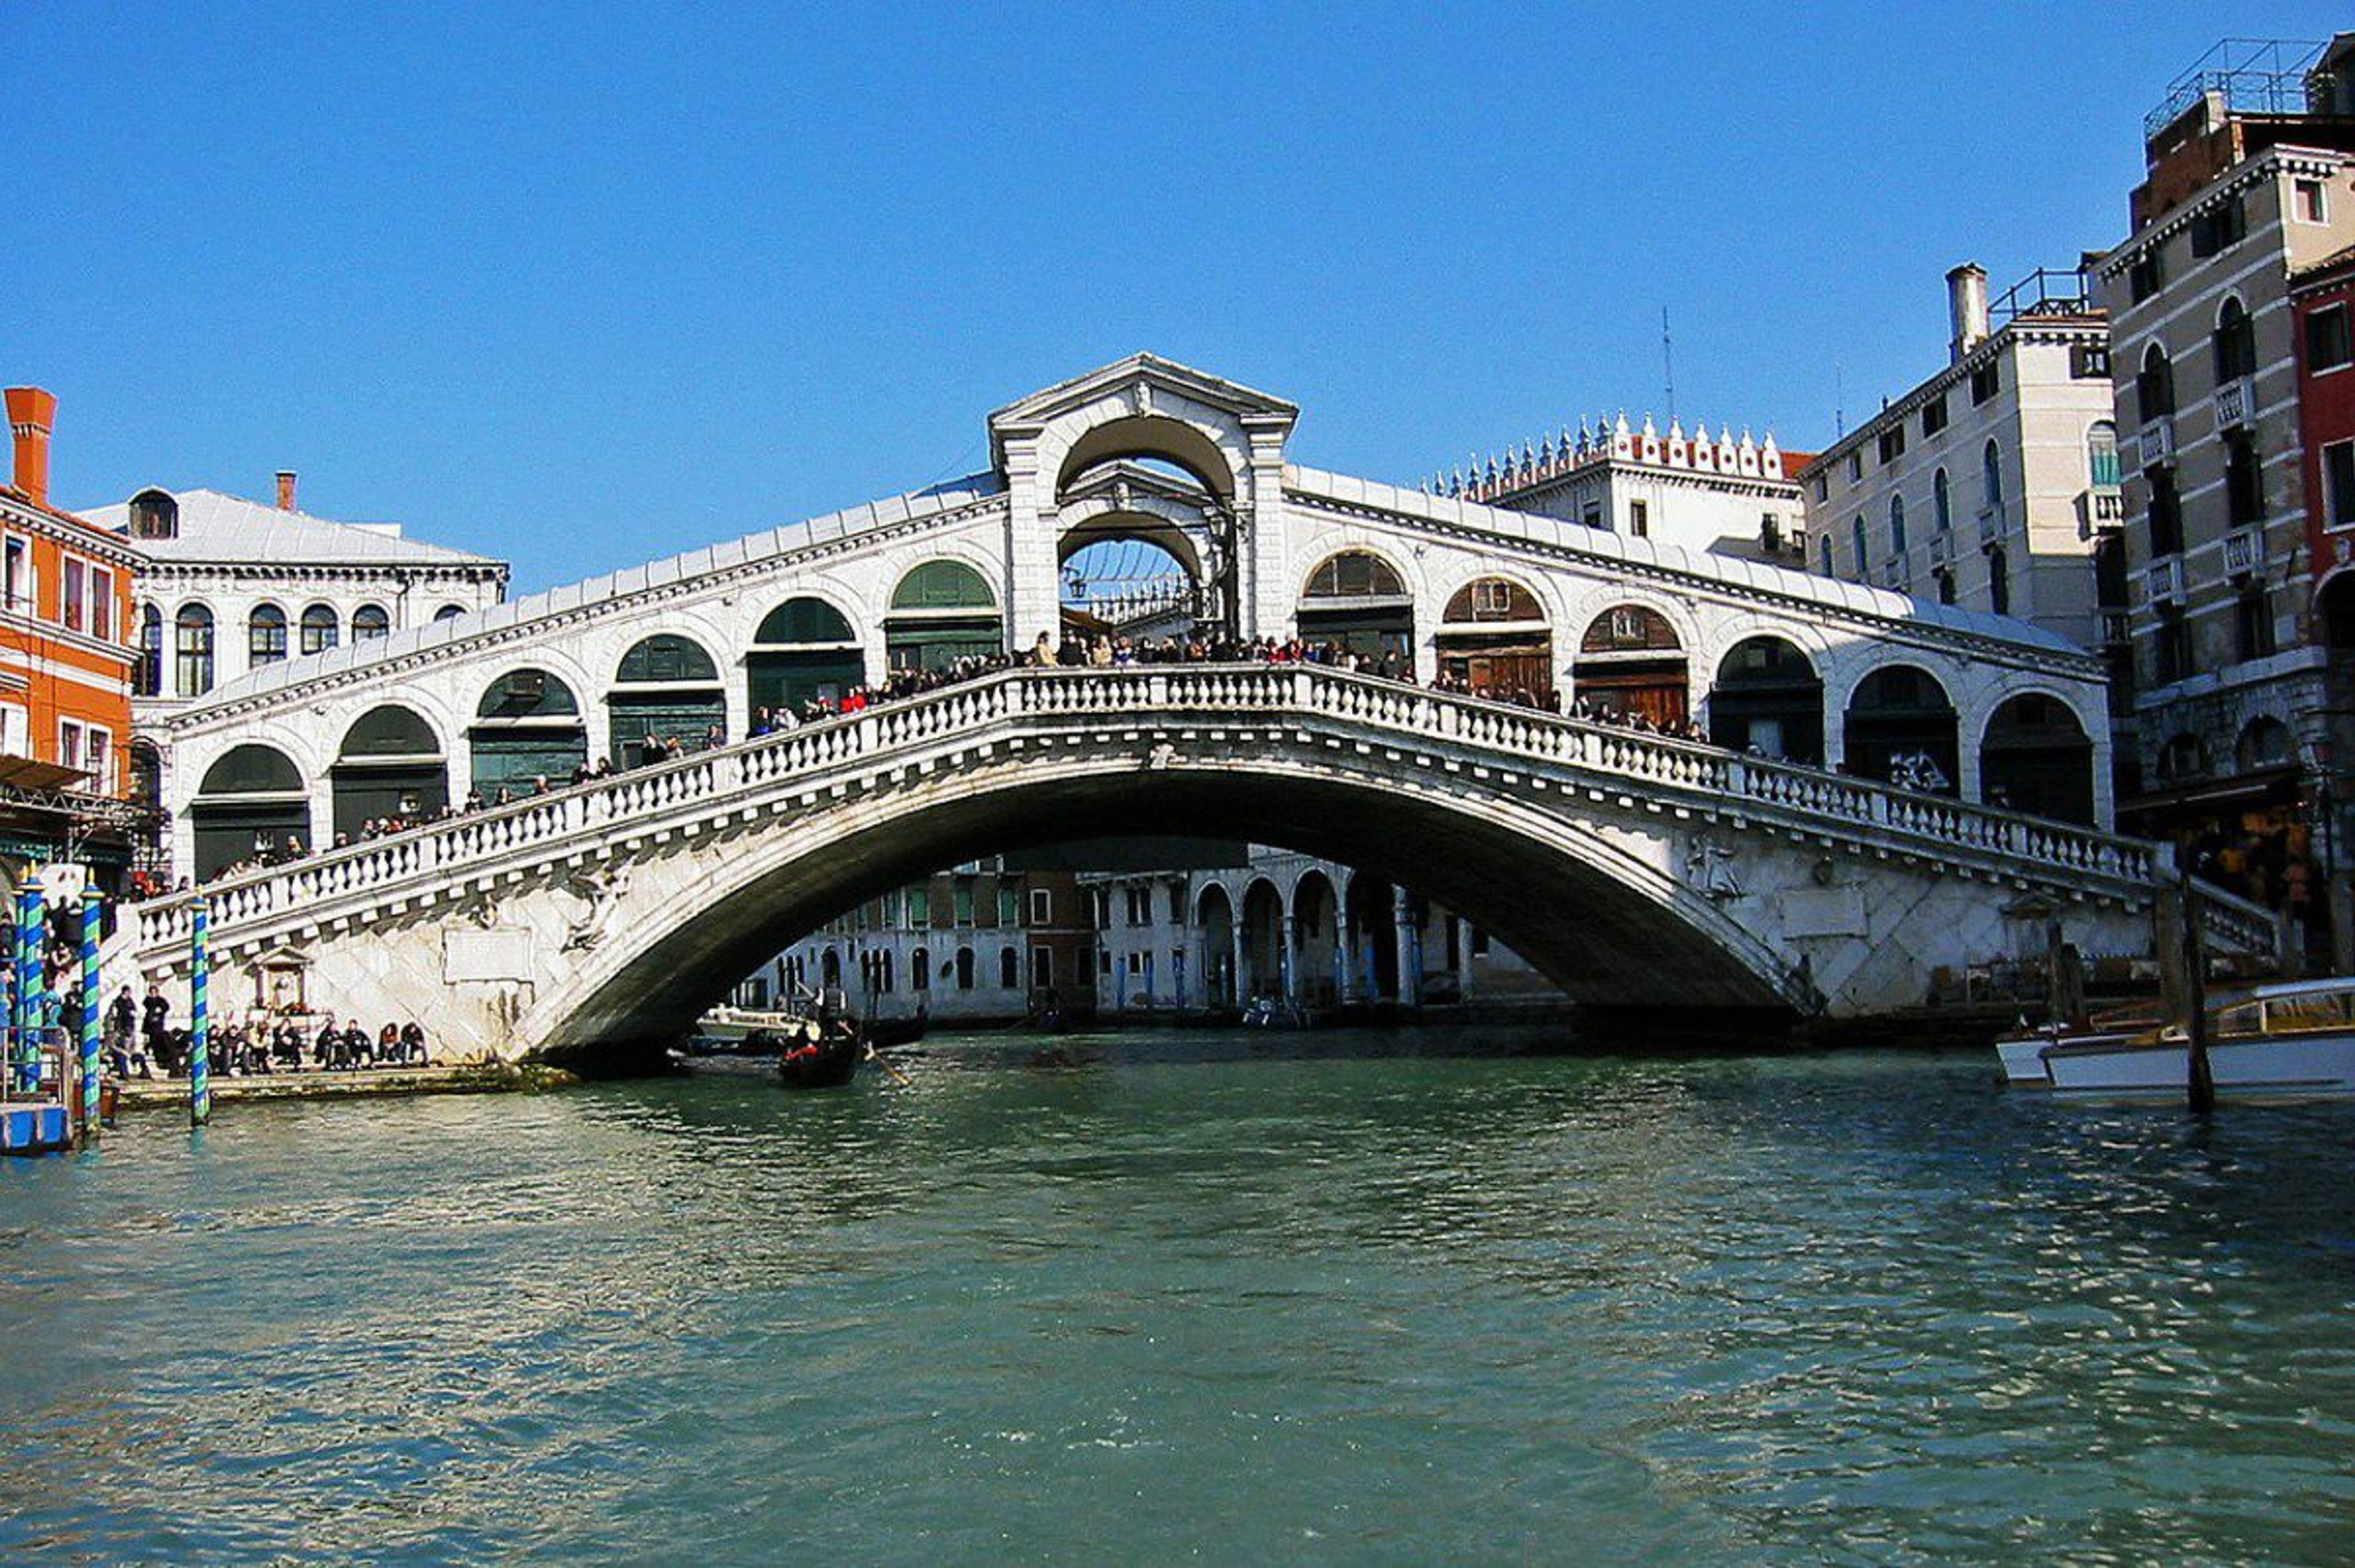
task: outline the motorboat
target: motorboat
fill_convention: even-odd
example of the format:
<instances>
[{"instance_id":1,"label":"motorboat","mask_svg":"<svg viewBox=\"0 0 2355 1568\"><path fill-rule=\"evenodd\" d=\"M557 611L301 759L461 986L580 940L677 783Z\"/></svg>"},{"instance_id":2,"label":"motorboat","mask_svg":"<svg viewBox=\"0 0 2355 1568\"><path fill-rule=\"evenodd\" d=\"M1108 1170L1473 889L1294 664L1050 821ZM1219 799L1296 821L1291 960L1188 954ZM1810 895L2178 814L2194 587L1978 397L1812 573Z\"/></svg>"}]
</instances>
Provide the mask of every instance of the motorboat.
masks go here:
<instances>
[{"instance_id":1,"label":"motorboat","mask_svg":"<svg viewBox=\"0 0 2355 1568\"><path fill-rule=\"evenodd\" d=\"M743 1051L755 1036L774 1035L788 1031L805 1016L799 1010L751 1008L722 1005L709 1009L698 1019L695 1037L722 1051Z\"/></svg>"},{"instance_id":2,"label":"motorboat","mask_svg":"<svg viewBox=\"0 0 2355 1568\"><path fill-rule=\"evenodd\" d=\"M2221 1002L2208 1013L2209 1069L2219 1099L2355 1098L2355 976L2271 984ZM2180 1026L2167 1026L2122 1040L2100 1036L2059 1040L2041 1052L2048 1081L2055 1093L2066 1095L2147 1097L2186 1093L2190 1072L2189 1040Z\"/></svg>"},{"instance_id":3,"label":"motorboat","mask_svg":"<svg viewBox=\"0 0 2355 1568\"><path fill-rule=\"evenodd\" d=\"M2140 1004L2099 1013L2082 1024L2055 1021L2031 1028L2023 1021L2018 1032L1999 1038L1995 1044L2008 1084L2051 1087L2051 1078L2044 1061L2046 1051L2058 1044L2123 1044L2142 1039L2163 1022L2155 1006Z\"/></svg>"}]
</instances>

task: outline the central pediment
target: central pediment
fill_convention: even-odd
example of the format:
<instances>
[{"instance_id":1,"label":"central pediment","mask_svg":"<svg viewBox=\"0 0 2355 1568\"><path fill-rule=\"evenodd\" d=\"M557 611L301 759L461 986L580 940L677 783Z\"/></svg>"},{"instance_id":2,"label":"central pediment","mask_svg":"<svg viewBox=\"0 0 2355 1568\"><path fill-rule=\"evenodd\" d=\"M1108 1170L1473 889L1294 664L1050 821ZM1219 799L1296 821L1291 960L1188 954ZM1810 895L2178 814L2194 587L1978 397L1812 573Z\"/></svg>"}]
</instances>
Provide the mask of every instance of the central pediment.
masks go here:
<instances>
[{"instance_id":1,"label":"central pediment","mask_svg":"<svg viewBox=\"0 0 2355 1568\"><path fill-rule=\"evenodd\" d=\"M994 412L989 418L993 462L1002 472L1008 439L1038 432L1067 417L1124 402L1130 416L1149 417L1164 411L1198 421L1207 414L1240 427L1274 427L1287 433L1298 418L1298 406L1258 390L1150 354L1140 353L1031 394Z\"/></svg>"}]
</instances>

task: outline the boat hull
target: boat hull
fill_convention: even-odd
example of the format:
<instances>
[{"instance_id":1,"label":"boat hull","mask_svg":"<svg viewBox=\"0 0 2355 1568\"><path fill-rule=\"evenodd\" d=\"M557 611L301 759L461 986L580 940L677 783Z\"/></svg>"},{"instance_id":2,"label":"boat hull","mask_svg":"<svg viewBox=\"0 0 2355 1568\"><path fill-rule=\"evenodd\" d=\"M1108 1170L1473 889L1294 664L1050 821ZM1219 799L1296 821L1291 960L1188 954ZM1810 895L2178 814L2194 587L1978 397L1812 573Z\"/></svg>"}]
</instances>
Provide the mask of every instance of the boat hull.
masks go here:
<instances>
[{"instance_id":1,"label":"boat hull","mask_svg":"<svg viewBox=\"0 0 2355 1568\"><path fill-rule=\"evenodd\" d=\"M2208 1055L2218 1099L2355 1098L2355 1030L2232 1040L2211 1044ZM2055 1093L2078 1096L2148 1097L2181 1095L2189 1091L2190 1047L2181 1040L2120 1042L2089 1040L2046 1047L2041 1056Z\"/></svg>"}]
</instances>

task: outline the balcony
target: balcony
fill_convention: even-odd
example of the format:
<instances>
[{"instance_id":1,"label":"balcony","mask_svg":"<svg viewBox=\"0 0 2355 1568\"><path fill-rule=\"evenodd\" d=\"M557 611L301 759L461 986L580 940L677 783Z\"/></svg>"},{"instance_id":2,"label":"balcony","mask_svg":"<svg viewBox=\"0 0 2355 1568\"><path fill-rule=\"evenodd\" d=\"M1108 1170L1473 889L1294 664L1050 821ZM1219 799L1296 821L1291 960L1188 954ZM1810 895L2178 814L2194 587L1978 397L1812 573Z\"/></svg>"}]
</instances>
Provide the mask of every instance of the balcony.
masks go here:
<instances>
[{"instance_id":1,"label":"balcony","mask_svg":"<svg viewBox=\"0 0 2355 1568\"><path fill-rule=\"evenodd\" d=\"M2089 510L2092 522L2097 527L2122 523L2123 518L2123 498L2120 490L2112 487L2091 490Z\"/></svg>"},{"instance_id":2,"label":"balcony","mask_svg":"<svg viewBox=\"0 0 2355 1568\"><path fill-rule=\"evenodd\" d=\"M1949 530L1934 533L1929 543L1929 557L1933 568L1951 567L1954 563L1955 554L1952 534Z\"/></svg>"},{"instance_id":3,"label":"balcony","mask_svg":"<svg viewBox=\"0 0 2355 1568\"><path fill-rule=\"evenodd\" d=\"M2177 455L2173 415L2161 415L2144 423L2138 431L2139 462L2145 467L2161 464L2173 464Z\"/></svg>"},{"instance_id":4,"label":"balcony","mask_svg":"<svg viewBox=\"0 0 2355 1568\"><path fill-rule=\"evenodd\" d=\"M2181 557L2170 555L2153 561L2145 570L2146 603L2152 605L2180 603L2185 596L2185 582Z\"/></svg>"},{"instance_id":5,"label":"balcony","mask_svg":"<svg viewBox=\"0 0 2355 1568\"><path fill-rule=\"evenodd\" d=\"M2125 612L2105 612L2100 613L2102 641L2106 645L2125 645L2130 641L2130 615Z\"/></svg>"},{"instance_id":6,"label":"balcony","mask_svg":"<svg viewBox=\"0 0 2355 1568\"><path fill-rule=\"evenodd\" d=\"M1981 508L1977 514L1978 542L1982 548L2000 542L2005 533L2004 509L2000 504Z\"/></svg>"},{"instance_id":7,"label":"balcony","mask_svg":"<svg viewBox=\"0 0 2355 1568\"><path fill-rule=\"evenodd\" d=\"M2254 575L2263 567L2264 560L2264 541L2262 528L2252 527L2234 529L2224 536L2222 542L2224 571L2229 577L2244 578Z\"/></svg>"},{"instance_id":8,"label":"balcony","mask_svg":"<svg viewBox=\"0 0 2355 1568\"><path fill-rule=\"evenodd\" d=\"M2216 428L2219 432L2253 424L2255 409L2255 400L2250 378L2241 377L2219 384L2214 394L2213 402Z\"/></svg>"}]
</instances>

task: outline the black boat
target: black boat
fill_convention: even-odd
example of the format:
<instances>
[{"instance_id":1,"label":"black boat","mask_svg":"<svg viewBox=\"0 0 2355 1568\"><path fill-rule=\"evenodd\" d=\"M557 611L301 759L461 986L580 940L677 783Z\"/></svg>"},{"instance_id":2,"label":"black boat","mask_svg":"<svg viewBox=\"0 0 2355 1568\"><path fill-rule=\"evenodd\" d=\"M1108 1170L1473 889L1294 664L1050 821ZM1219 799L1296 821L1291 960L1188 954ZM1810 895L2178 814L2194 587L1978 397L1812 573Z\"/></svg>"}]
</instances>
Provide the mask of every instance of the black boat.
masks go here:
<instances>
[{"instance_id":1,"label":"black boat","mask_svg":"<svg viewBox=\"0 0 2355 1568\"><path fill-rule=\"evenodd\" d=\"M850 1083L868 1050L857 1026L838 1019L794 1042L787 1042L778 1057L779 1078L788 1087L801 1089L837 1087Z\"/></svg>"},{"instance_id":2,"label":"black boat","mask_svg":"<svg viewBox=\"0 0 2355 1568\"><path fill-rule=\"evenodd\" d=\"M915 1015L906 1018L885 1019L868 1019L864 1025L865 1043L878 1050L912 1044L922 1039L927 1030L928 1014L921 1008Z\"/></svg>"}]
</instances>

